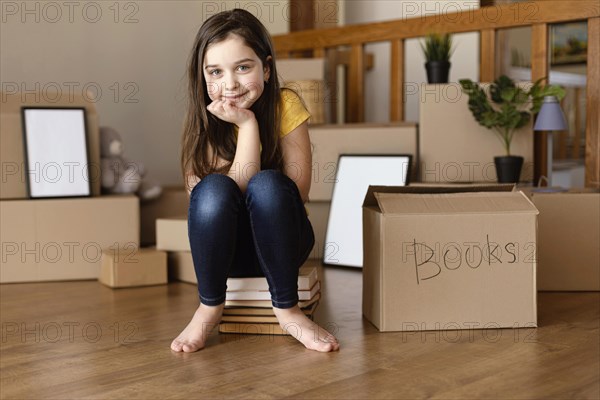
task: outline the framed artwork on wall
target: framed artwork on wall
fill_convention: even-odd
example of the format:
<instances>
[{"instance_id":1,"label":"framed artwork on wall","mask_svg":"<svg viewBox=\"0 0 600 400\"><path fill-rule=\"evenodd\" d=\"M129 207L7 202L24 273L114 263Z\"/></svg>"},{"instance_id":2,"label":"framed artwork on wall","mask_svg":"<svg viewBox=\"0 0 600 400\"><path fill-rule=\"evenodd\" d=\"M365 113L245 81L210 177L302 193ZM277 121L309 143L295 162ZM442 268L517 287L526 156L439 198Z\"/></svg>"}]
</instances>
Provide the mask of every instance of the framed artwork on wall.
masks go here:
<instances>
[{"instance_id":1,"label":"framed artwork on wall","mask_svg":"<svg viewBox=\"0 0 600 400\"><path fill-rule=\"evenodd\" d=\"M571 22L573 23L555 24L550 26L550 37L551 65L559 65L582 64L587 62L587 47L588 43L587 32L587 22Z\"/></svg>"}]
</instances>

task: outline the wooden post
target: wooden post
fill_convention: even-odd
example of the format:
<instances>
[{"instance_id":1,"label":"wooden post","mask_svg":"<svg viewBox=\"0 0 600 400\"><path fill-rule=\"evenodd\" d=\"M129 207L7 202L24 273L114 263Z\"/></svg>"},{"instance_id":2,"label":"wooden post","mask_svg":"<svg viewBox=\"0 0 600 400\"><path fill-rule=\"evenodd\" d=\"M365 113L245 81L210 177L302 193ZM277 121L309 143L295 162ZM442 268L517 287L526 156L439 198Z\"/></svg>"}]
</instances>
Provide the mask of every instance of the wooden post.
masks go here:
<instances>
[{"instance_id":1,"label":"wooden post","mask_svg":"<svg viewBox=\"0 0 600 400\"><path fill-rule=\"evenodd\" d=\"M404 40L402 39L391 40L391 64L390 111L390 121L404 121Z\"/></svg>"},{"instance_id":2,"label":"wooden post","mask_svg":"<svg viewBox=\"0 0 600 400\"><path fill-rule=\"evenodd\" d=\"M495 50L496 52L495 43L495 39L496 31L493 29L485 29L481 31L480 38L480 82L492 82L495 78Z\"/></svg>"},{"instance_id":3,"label":"wooden post","mask_svg":"<svg viewBox=\"0 0 600 400\"><path fill-rule=\"evenodd\" d=\"M543 77L548 77L549 73L548 69L548 25L544 23L532 25L531 66L531 75L532 83ZM553 133L549 132L545 132L541 134L534 131L534 185L536 185L542 175L548 177L547 165L548 157L551 157L552 155L547 154L547 135Z\"/></svg>"},{"instance_id":4,"label":"wooden post","mask_svg":"<svg viewBox=\"0 0 600 400\"><path fill-rule=\"evenodd\" d=\"M345 119L349 122L364 122L364 49L363 44L353 44L351 48L349 71L349 86L347 89L348 94L347 98L347 107L348 113Z\"/></svg>"},{"instance_id":5,"label":"wooden post","mask_svg":"<svg viewBox=\"0 0 600 400\"><path fill-rule=\"evenodd\" d=\"M585 168L585 183L586 187L600 188L600 136L599 132L600 126L600 17L596 17L588 19L588 39L587 62L587 86L586 90L587 94L586 135Z\"/></svg>"}]
</instances>

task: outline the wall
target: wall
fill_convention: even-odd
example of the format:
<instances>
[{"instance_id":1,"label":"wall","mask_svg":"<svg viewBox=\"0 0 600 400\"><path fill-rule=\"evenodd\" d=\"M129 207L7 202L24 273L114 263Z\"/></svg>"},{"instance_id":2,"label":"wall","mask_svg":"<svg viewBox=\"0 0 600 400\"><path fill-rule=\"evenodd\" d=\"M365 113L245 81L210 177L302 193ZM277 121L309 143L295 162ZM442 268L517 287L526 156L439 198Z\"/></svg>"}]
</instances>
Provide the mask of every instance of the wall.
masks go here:
<instances>
[{"instance_id":1,"label":"wall","mask_svg":"<svg viewBox=\"0 0 600 400\"><path fill-rule=\"evenodd\" d=\"M440 21L452 24L452 19L447 14L463 10L471 10L479 8L479 1L442 1L374 0L368 1L340 0L342 23L347 25L418 17L424 15L440 15ZM365 51L374 54L374 68L367 72L365 79L366 120L370 122L389 122L390 45L386 43L367 44ZM420 39L405 40L405 77L406 87L405 120L419 122L419 103L420 89L426 82L425 62L420 46ZM450 82L456 82L463 77L478 81L479 71L479 33L466 33L454 35L455 49L451 61Z\"/></svg>"},{"instance_id":2,"label":"wall","mask_svg":"<svg viewBox=\"0 0 600 400\"><path fill-rule=\"evenodd\" d=\"M180 139L186 93L185 70L188 55L197 30L206 18L221 10L232 9L237 5L257 15L274 35L288 32L288 0L268 1L158 1L73 1L69 2L5 1L0 2L2 23L0 29L0 78L4 92L17 87L28 92L39 88L41 95L50 98L54 90L82 93L84 89L90 89L97 108L100 124L115 127L124 138L126 155L129 159L143 162L152 176L164 184L181 184L179 163ZM27 100L34 104L36 99L34 94L27 94Z\"/></svg>"}]
</instances>

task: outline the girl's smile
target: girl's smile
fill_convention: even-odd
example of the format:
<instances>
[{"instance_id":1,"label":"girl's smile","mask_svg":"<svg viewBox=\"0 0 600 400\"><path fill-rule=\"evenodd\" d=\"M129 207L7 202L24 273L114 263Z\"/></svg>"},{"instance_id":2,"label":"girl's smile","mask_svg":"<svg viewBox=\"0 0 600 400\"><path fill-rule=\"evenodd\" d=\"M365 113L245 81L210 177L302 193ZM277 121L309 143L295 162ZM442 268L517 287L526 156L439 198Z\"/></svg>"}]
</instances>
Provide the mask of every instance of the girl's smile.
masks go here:
<instances>
[{"instance_id":1,"label":"girl's smile","mask_svg":"<svg viewBox=\"0 0 600 400\"><path fill-rule=\"evenodd\" d=\"M212 44L207 48L204 59L203 72L210 100L216 101L220 100L234 103L237 107L248 109L263 94L265 81L269 80L270 68L261 61L251 47L247 46L241 37L235 34L230 34L225 40Z\"/></svg>"}]
</instances>

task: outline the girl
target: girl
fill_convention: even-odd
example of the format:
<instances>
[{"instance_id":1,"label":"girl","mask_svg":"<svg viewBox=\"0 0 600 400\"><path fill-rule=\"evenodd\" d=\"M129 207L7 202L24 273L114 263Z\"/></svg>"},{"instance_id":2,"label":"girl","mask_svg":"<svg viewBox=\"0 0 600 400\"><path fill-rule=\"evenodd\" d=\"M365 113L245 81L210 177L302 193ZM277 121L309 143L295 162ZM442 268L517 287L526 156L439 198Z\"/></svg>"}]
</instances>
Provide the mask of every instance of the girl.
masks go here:
<instances>
[{"instance_id":1,"label":"girl","mask_svg":"<svg viewBox=\"0 0 600 400\"><path fill-rule=\"evenodd\" d=\"M307 123L310 116L295 93L279 87L272 43L266 28L250 12L236 9L217 14L206 20L197 34L188 67L189 89L189 103L183 135L182 168L190 194L190 206L188 216L188 232L198 285L200 304L191 321L171 345L173 351L193 352L202 348L211 330L220 320L224 307L227 277L265 276L268 281L274 312L281 326L291 328L290 333L309 349L325 352L340 349L335 337L309 320L298 307L297 282L299 268L307 258L314 244L314 234L303 204L307 201L311 180L311 154Z\"/></svg>"}]
</instances>

